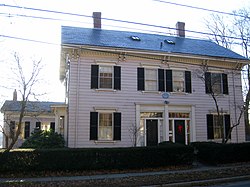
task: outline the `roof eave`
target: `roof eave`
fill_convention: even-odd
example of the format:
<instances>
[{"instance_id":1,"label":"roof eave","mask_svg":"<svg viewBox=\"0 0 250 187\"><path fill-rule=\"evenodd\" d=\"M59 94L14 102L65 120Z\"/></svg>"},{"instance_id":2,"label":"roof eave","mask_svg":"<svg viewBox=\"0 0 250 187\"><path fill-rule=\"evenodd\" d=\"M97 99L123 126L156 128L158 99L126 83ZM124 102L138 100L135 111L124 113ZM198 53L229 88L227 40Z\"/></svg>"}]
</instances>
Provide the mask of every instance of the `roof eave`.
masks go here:
<instances>
[{"instance_id":1,"label":"roof eave","mask_svg":"<svg viewBox=\"0 0 250 187\"><path fill-rule=\"evenodd\" d=\"M111 52L122 53L133 53L147 55L156 55L165 56L180 57L197 59L208 60L216 60L224 62L233 62L245 64L249 64L250 62L250 60L246 59L236 58L232 58L220 57L212 56L198 55L183 53L164 52L155 50L156 51L150 50L145 50L133 49L125 48L111 47L107 47L91 45L87 45L69 44L62 44L63 49L64 48L68 48L68 49L73 48L86 49L84 50L100 51Z\"/></svg>"}]
</instances>

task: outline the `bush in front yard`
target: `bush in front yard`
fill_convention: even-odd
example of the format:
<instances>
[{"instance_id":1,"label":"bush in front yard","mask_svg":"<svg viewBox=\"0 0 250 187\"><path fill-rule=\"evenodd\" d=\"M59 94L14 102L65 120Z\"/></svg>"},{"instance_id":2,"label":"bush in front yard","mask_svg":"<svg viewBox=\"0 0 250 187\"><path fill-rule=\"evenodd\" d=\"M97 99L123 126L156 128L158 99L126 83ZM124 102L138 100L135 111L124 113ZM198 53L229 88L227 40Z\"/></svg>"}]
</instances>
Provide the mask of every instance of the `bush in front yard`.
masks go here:
<instances>
[{"instance_id":1,"label":"bush in front yard","mask_svg":"<svg viewBox=\"0 0 250 187\"><path fill-rule=\"evenodd\" d=\"M250 162L250 143L235 143L225 144L210 142L195 142L191 145L198 151L197 154L198 160L205 163L217 165L218 164L236 163L239 162Z\"/></svg>"},{"instance_id":2,"label":"bush in front yard","mask_svg":"<svg viewBox=\"0 0 250 187\"><path fill-rule=\"evenodd\" d=\"M12 151L8 153L0 153L0 171L38 171L54 171L87 170L110 169L127 169L138 168L161 167L168 166L191 165L193 161L193 148L189 146L175 146L171 145L170 147L166 146L147 147L127 148L97 148L75 149L63 149L23 151Z\"/></svg>"},{"instance_id":3,"label":"bush in front yard","mask_svg":"<svg viewBox=\"0 0 250 187\"><path fill-rule=\"evenodd\" d=\"M50 149L59 148L63 148L65 143L63 138L62 135L57 133L52 130L48 131L43 131L39 130L35 132L30 136L30 137L25 140L21 147L22 148L26 148L43 149Z\"/></svg>"}]
</instances>

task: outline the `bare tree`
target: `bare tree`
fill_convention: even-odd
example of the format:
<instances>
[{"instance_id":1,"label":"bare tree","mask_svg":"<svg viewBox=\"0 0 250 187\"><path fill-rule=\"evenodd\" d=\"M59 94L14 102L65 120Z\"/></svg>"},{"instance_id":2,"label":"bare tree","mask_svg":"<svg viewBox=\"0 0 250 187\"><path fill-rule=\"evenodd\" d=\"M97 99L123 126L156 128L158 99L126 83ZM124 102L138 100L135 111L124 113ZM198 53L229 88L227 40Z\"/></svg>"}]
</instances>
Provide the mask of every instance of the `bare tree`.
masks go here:
<instances>
[{"instance_id":1,"label":"bare tree","mask_svg":"<svg viewBox=\"0 0 250 187\"><path fill-rule=\"evenodd\" d=\"M216 14L211 14L211 15L210 19L205 20L205 24L209 31L213 33L212 34L209 38L211 40L216 42L217 44L229 49L231 49L231 47L233 43L233 39L234 37L232 35L232 26L230 26L226 20L226 18L220 15Z\"/></svg>"},{"instance_id":2,"label":"bare tree","mask_svg":"<svg viewBox=\"0 0 250 187\"><path fill-rule=\"evenodd\" d=\"M212 37L209 38L214 41L218 44L222 46L230 49L236 45L240 45L242 49L242 53L245 57L249 59L250 43L250 10L244 8L233 12L235 16L227 19L227 21L225 21L226 18L220 15L212 14L210 19L206 21L206 25L210 32L212 32ZM249 118L250 96L250 66L249 64L244 67L242 72L243 82L243 96L245 101L244 114L246 134L247 140L250 140L250 131Z\"/></svg>"},{"instance_id":3,"label":"bare tree","mask_svg":"<svg viewBox=\"0 0 250 187\"><path fill-rule=\"evenodd\" d=\"M23 119L27 114L28 116L27 109L28 103L31 96L35 98L38 96L34 93L34 88L36 84L40 81L39 76L39 74L42 68L41 60L37 61L33 59L31 74L26 74L28 73L24 71L20 57L16 52L14 55L14 60L16 68L12 69L14 77L10 78L15 82L15 84L18 88L18 92L20 93L21 97L20 101L17 101L19 110L18 113L18 119L16 123L13 123L11 115L9 115L5 116L4 123L4 127L1 128L3 133L8 141L10 141L7 146L6 152L7 150L7 152L11 150L17 141L21 133L22 127Z\"/></svg>"},{"instance_id":4,"label":"bare tree","mask_svg":"<svg viewBox=\"0 0 250 187\"><path fill-rule=\"evenodd\" d=\"M223 120L223 109L220 110L218 102L218 93L217 86L220 81L220 79L213 79L212 80L211 75L206 74L209 72L207 64L203 64L201 67L201 69L196 71L196 75L205 85L206 92L211 96L215 105L217 116L217 123L221 128L222 143L226 142L225 141L224 135ZM209 76L211 77L208 77Z\"/></svg>"},{"instance_id":5,"label":"bare tree","mask_svg":"<svg viewBox=\"0 0 250 187\"><path fill-rule=\"evenodd\" d=\"M206 92L208 94L212 97L215 107L216 111L216 121L220 129L222 141L222 143L227 143L231 136L232 130L239 125L240 125L240 121L245 110L245 107L243 106L239 106L240 110L240 114L237 119L237 121L230 126L229 129L226 128L223 122L223 117L224 113L223 108L220 108L218 103L220 94L221 94L221 76L218 72L212 79L210 72L209 74L209 68L207 64L202 64L200 70L199 70L196 71L196 76L203 82L205 86ZM231 118L230 121L232 121Z\"/></svg>"},{"instance_id":6,"label":"bare tree","mask_svg":"<svg viewBox=\"0 0 250 187\"><path fill-rule=\"evenodd\" d=\"M245 106L239 106L240 113L235 123L232 124L228 130L227 135L225 138L225 143L227 143L231 136L231 134L234 128L240 125L240 121L242 117L245 112Z\"/></svg>"},{"instance_id":7,"label":"bare tree","mask_svg":"<svg viewBox=\"0 0 250 187\"><path fill-rule=\"evenodd\" d=\"M141 127L137 127L136 124L132 124L129 129L130 135L131 140L133 144L133 147L136 147L137 145L139 135L141 132Z\"/></svg>"},{"instance_id":8,"label":"bare tree","mask_svg":"<svg viewBox=\"0 0 250 187\"><path fill-rule=\"evenodd\" d=\"M234 27L233 31L234 35L238 38L240 38L240 44L242 48L242 51L245 57L249 59L250 43L250 11L244 8L237 11L234 11L235 15L241 15L239 16L235 16L234 21ZM249 116L250 96L250 65L248 64L243 70L243 77L244 83L243 92L245 99L245 107L246 109L244 114L245 120L246 135L247 137L250 135ZM250 140L250 139L246 139L249 140Z\"/></svg>"}]
</instances>

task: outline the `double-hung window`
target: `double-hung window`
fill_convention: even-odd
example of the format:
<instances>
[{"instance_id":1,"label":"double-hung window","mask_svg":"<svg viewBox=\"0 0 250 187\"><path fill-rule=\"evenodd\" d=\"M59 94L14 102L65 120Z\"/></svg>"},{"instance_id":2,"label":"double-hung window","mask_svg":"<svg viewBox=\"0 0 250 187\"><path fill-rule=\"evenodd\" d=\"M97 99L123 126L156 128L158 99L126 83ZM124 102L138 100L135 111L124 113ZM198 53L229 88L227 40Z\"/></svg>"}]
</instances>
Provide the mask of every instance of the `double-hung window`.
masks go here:
<instances>
[{"instance_id":1,"label":"double-hung window","mask_svg":"<svg viewBox=\"0 0 250 187\"><path fill-rule=\"evenodd\" d=\"M113 122L112 117L112 113L99 113L99 128L98 139L101 140L113 140L112 123Z\"/></svg>"},{"instance_id":2,"label":"double-hung window","mask_svg":"<svg viewBox=\"0 0 250 187\"><path fill-rule=\"evenodd\" d=\"M158 84L157 75L157 69L145 69L145 90L148 91L158 91L158 87L157 82Z\"/></svg>"},{"instance_id":3,"label":"double-hung window","mask_svg":"<svg viewBox=\"0 0 250 187\"><path fill-rule=\"evenodd\" d=\"M121 90L121 68L120 66L104 65L91 65L91 89L106 89Z\"/></svg>"},{"instance_id":4,"label":"double-hung window","mask_svg":"<svg viewBox=\"0 0 250 187\"><path fill-rule=\"evenodd\" d=\"M228 114L221 114L219 118L218 115L211 114L207 114L207 135L208 139L222 139L224 134L224 137L228 137L227 136L229 132L230 126L230 115Z\"/></svg>"},{"instance_id":5,"label":"double-hung window","mask_svg":"<svg viewBox=\"0 0 250 187\"><path fill-rule=\"evenodd\" d=\"M113 87L113 67L111 66L99 66L99 88L108 89L112 89Z\"/></svg>"},{"instance_id":6,"label":"double-hung window","mask_svg":"<svg viewBox=\"0 0 250 187\"><path fill-rule=\"evenodd\" d=\"M117 112L90 112L90 140L106 141L115 140L121 140L121 113Z\"/></svg>"},{"instance_id":7,"label":"double-hung window","mask_svg":"<svg viewBox=\"0 0 250 187\"><path fill-rule=\"evenodd\" d=\"M211 94L211 93L216 94L228 94L228 85L227 74L219 73L214 73L206 72L205 75L205 81L206 93Z\"/></svg>"},{"instance_id":8,"label":"double-hung window","mask_svg":"<svg viewBox=\"0 0 250 187\"><path fill-rule=\"evenodd\" d=\"M183 71L172 71L173 85L173 92L185 92L185 72Z\"/></svg>"},{"instance_id":9,"label":"double-hung window","mask_svg":"<svg viewBox=\"0 0 250 187\"><path fill-rule=\"evenodd\" d=\"M147 91L176 92L192 93L191 80L191 72L189 71L175 70L153 69L149 69L141 67L137 69L137 90L140 91Z\"/></svg>"}]
</instances>

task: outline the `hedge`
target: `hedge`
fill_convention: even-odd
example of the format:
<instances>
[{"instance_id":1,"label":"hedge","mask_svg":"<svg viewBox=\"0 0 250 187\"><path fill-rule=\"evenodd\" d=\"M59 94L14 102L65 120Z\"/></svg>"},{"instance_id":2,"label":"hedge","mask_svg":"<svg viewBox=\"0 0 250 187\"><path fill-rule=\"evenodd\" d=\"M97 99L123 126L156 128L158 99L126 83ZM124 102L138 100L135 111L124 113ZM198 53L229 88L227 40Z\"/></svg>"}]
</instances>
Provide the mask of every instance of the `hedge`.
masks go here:
<instances>
[{"instance_id":1,"label":"hedge","mask_svg":"<svg viewBox=\"0 0 250 187\"><path fill-rule=\"evenodd\" d=\"M0 152L0 171L12 171L16 172L23 171L58 171L87 170L110 169L126 169L170 166L187 165L191 165L193 161L193 148L189 146L171 145L167 146L146 147L126 148L96 148L74 149L64 149L42 150L18 150L5 153Z\"/></svg>"},{"instance_id":2,"label":"hedge","mask_svg":"<svg viewBox=\"0 0 250 187\"><path fill-rule=\"evenodd\" d=\"M235 143L225 144L209 142L196 142L192 143L192 145L195 149L197 152L197 159L201 162L215 165L222 164L236 163L245 162L250 162L250 143Z\"/></svg>"}]
</instances>

